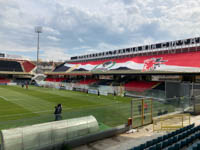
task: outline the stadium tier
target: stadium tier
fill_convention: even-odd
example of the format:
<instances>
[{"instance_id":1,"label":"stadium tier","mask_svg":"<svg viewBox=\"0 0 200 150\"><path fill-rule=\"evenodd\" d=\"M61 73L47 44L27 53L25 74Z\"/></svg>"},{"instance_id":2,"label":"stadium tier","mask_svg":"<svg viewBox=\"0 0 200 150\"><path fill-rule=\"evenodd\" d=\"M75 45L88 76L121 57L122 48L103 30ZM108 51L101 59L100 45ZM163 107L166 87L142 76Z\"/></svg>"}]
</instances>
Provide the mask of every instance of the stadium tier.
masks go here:
<instances>
[{"instance_id":1,"label":"stadium tier","mask_svg":"<svg viewBox=\"0 0 200 150\"><path fill-rule=\"evenodd\" d=\"M9 83L11 81L9 79L3 78L0 77L0 84Z\"/></svg>"},{"instance_id":2,"label":"stadium tier","mask_svg":"<svg viewBox=\"0 0 200 150\"><path fill-rule=\"evenodd\" d=\"M67 79L68 78L46 78L45 81L54 82L61 82Z\"/></svg>"},{"instance_id":3,"label":"stadium tier","mask_svg":"<svg viewBox=\"0 0 200 150\"><path fill-rule=\"evenodd\" d=\"M32 71L35 67L35 65L28 61L24 60L13 60L5 59L1 59L0 62L0 72L28 72Z\"/></svg>"},{"instance_id":4,"label":"stadium tier","mask_svg":"<svg viewBox=\"0 0 200 150\"><path fill-rule=\"evenodd\" d=\"M4 71L19 72L23 72L23 71L22 67L20 63L16 61L2 60L0 60L0 71Z\"/></svg>"},{"instance_id":5,"label":"stadium tier","mask_svg":"<svg viewBox=\"0 0 200 150\"><path fill-rule=\"evenodd\" d=\"M131 149L129 150L160 150L164 149L169 150L196 150L200 148L200 144L199 146L200 140L200 126L198 126L194 127L194 124L187 126L172 132L165 135L159 137L150 141L149 141Z\"/></svg>"},{"instance_id":6,"label":"stadium tier","mask_svg":"<svg viewBox=\"0 0 200 150\"><path fill-rule=\"evenodd\" d=\"M13 59L1 58L0 61L0 84L2 85L15 83L17 84L26 83L30 83L31 79L33 75L33 71L35 67L35 65L29 61L25 60L19 60Z\"/></svg>"},{"instance_id":7,"label":"stadium tier","mask_svg":"<svg viewBox=\"0 0 200 150\"><path fill-rule=\"evenodd\" d=\"M200 53L200 37L195 37L197 38L192 38L188 39L173 41L161 43L147 45L122 49L85 55L81 56L77 56L71 57L71 59L58 66L51 72L46 72L47 75L60 75L58 74L66 75L75 74L73 75L102 74L144 74L169 73L173 74L178 73L200 73L200 59L199 61Z\"/></svg>"},{"instance_id":8,"label":"stadium tier","mask_svg":"<svg viewBox=\"0 0 200 150\"><path fill-rule=\"evenodd\" d=\"M128 91L132 91L143 92L147 90L149 90L155 87L161 83L159 82L153 82L139 81L131 81L129 82L124 85L126 90Z\"/></svg>"},{"instance_id":9,"label":"stadium tier","mask_svg":"<svg viewBox=\"0 0 200 150\"><path fill-rule=\"evenodd\" d=\"M54 72L63 72L67 71L70 67L65 66L65 64L62 64L58 66L54 69Z\"/></svg>"},{"instance_id":10,"label":"stadium tier","mask_svg":"<svg viewBox=\"0 0 200 150\"><path fill-rule=\"evenodd\" d=\"M64 73L66 74L79 72L86 73L88 72L96 74L117 73L121 74L124 73L137 73L137 74L153 72L154 73L160 73L158 72L165 73L186 72L191 72L195 73L200 72L200 51L194 51L196 52L187 51L189 52L179 53L174 53L170 52L167 54L160 52L158 54L154 54L147 56L133 56L112 58L108 59L95 60L75 61L77 62L69 61L68 61L64 63L57 67L56 68L53 72L58 74L60 73ZM196 50L200 50L199 46ZM190 48L193 49L195 48Z\"/></svg>"},{"instance_id":11,"label":"stadium tier","mask_svg":"<svg viewBox=\"0 0 200 150\"><path fill-rule=\"evenodd\" d=\"M87 85L97 82L97 80L93 79L85 79L87 80L82 80L79 82L77 83L79 84L83 84Z\"/></svg>"}]
</instances>

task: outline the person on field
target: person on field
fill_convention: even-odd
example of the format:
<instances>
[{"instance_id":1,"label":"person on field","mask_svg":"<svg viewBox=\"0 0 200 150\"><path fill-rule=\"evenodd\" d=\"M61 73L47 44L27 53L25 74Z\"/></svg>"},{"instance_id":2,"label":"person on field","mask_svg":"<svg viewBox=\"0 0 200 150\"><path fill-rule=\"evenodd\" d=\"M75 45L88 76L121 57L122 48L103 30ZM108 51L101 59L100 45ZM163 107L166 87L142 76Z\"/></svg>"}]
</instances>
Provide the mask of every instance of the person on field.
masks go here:
<instances>
[{"instance_id":1,"label":"person on field","mask_svg":"<svg viewBox=\"0 0 200 150\"><path fill-rule=\"evenodd\" d=\"M21 87L24 88L24 83L23 84L22 82Z\"/></svg>"},{"instance_id":2,"label":"person on field","mask_svg":"<svg viewBox=\"0 0 200 150\"><path fill-rule=\"evenodd\" d=\"M28 89L28 83L26 83L26 89Z\"/></svg>"},{"instance_id":3,"label":"person on field","mask_svg":"<svg viewBox=\"0 0 200 150\"><path fill-rule=\"evenodd\" d=\"M55 117L55 121L61 120L62 118L61 114L62 112L62 105L61 104L57 104L59 105L55 106L55 113L54 111Z\"/></svg>"}]
</instances>

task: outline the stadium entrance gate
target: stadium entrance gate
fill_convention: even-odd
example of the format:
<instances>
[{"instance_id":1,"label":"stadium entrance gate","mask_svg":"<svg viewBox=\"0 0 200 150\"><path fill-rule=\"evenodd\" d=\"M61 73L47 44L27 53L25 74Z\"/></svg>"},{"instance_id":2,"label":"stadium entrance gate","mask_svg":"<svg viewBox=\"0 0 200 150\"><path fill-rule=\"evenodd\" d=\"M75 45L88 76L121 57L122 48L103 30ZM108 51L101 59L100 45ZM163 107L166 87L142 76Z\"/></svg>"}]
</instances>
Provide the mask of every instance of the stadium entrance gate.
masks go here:
<instances>
[{"instance_id":1,"label":"stadium entrance gate","mask_svg":"<svg viewBox=\"0 0 200 150\"><path fill-rule=\"evenodd\" d=\"M150 124L154 121L153 120L152 99L150 98L143 98L139 99L135 99L131 101L131 110L132 126L133 128L145 125Z\"/></svg>"}]
</instances>

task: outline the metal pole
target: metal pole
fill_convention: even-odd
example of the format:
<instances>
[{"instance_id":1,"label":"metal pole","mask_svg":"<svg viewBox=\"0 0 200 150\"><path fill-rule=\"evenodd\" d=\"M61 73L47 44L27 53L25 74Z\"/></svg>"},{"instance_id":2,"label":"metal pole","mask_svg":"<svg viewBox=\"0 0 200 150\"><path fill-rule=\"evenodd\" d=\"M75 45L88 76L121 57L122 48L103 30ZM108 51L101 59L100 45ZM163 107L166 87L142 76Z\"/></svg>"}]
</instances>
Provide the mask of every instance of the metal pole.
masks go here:
<instances>
[{"instance_id":1,"label":"metal pole","mask_svg":"<svg viewBox=\"0 0 200 150\"><path fill-rule=\"evenodd\" d=\"M35 26L35 32L36 32L38 37L37 38L37 60L36 64L37 66L36 73L38 73L39 69L39 34L42 33L42 27L41 26L37 26L36 28Z\"/></svg>"},{"instance_id":2,"label":"metal pole","mask_svg":"<svg viewBox=\"0 0 200 150\"><path fill-rule=\"evenodd\" d=\"M38 31L38 35L37 48L37 68L36 73L38 73L38 69L39 61L39 33Z\"/></svg>"},{"instance_id":3,"label":"metal pole","mask_svg":"<svg viewBox=\"0 0 200 150\"><path fill-rule=\"evenodd\" d=\"M86 80L86 75L84 75L84 90L86 93L86 82L85 84Z\"/></svg>"},{"instance_id":4,"label":"metal pole","mask_svg":"<svg viewBox=\"0 0 200 150\"><path fill-rule=\"evenodd\" d=\"M153 107L152 98L150 99L151 107L151 124L153 121Z\"/></svg>"},{"instance_id":5,"label":"metal pole","mask_svg":"<svg viewBox=\"0 0 200 150\"><path fill-rule=\"evenodd\" d=\"M133 125L133 100L131 100L131 113L132 123L132 127Z\"/></svg>"},{"instance_id":6,"label":"metal pole","mask_svg":"<svg viewBox=\"0 0 200 150\"><path fill-rule=\"evenodd\" d=\"M167 88L167 84L166 86L167 82L165 80L165 98L167 98L167 92L166 94Z\"/></svg>"},{"instance_id":7,"label":"metal pole","mask_svg":"<svg viewBox=\"0 0 200 150\"><path fill-rule=\"evenodd\" d=\"M142 114L141 112L142 116L141 114L141 122L143 127L144 123L144 99L142 99L142 107L141 105L142 109Z\"/></svg>"},{"instance_id":8,"label":"metal pole","mask_svg":"<svg viewBox=\"0 0 200 150\"><path fill-rule=\"evenodd\" d=\"M194 94L194 82L192 82L192 87L191 98Z\"/></svg>"},{"instance_id":9,"label":"metal pole","mask_svg":"<svg viewBox=\"0 0 200 150\"><path fill-rule=\"evenodd\" d=\"M184 119L183 118L183 114L182 117L182 129L184 125L183 123Z\"/></svg>"},{"instance_id":10,"label":"metal pole","mask_svg":"<svg viewBox=\"0 0 200 150\"><path fill-rule=\"evenodd\" d=\"M197 43L195 38L195 45L196 49L195 49L197 52Z\"/></svg>"}]
</instances>

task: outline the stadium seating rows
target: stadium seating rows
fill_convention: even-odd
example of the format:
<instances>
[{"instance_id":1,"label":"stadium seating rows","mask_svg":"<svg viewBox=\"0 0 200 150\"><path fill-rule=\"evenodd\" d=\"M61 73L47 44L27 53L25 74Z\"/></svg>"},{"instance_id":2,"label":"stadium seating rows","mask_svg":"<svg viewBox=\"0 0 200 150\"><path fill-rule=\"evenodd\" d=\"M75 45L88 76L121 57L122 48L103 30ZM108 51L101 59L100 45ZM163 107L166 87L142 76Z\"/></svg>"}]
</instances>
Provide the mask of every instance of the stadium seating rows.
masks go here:
<instances>
[{"instance_id":1,"label":"stadium seating rows","mask_svg":"<svg viewBox=\"0 0 200 150\"><path fill-rule=\"evenodd\" d=\"M143 92L146 90L147 90L151 89L157 85L159 85L160 82L153 82L139 81L131 81L129 82L124 85L126 90L128 91L132 91Z\"/></svg>"},{"instance_id":2,"label":"stadium seating rows","mask_svg":"<svg viewBox=\"0 0 200 150\"><path fill-rule=\"evenodd\" d=\"M103 79L104 80L99 80L97 84L98 85L108 85L108 86L112 84L113 80L109 80Z\"/></svg>"},{"instance_id":3,"label":"stadium seating rows","mask_svg":"<svg viewBox=\"0 0 200 150\"><path fill-rule=\"evenodd\" d=\"M24 68L25 73L26 72L29 72L33 70L35 67L35 65L28 61L24 61L22 64Z\"/></svg>"},{"instance_id":4,"label":"stadium seating rows","mask_svg":"<svg viewBox=\"0 0 200 150\"><path fill-rule=\"evenodd\" d=\"M58 66L54 69L53 73L54 72L65 72L69 69L71 68L68 67L64 65L66 64L62 64Z\"/></svg>"},{"instance_id":5,"label":"stadium seating rows","mask_svg":"<svg viewBox=\"0 0 200 150\"><path fill-rule=\"evenodd\" d=\"M164 135L152 140L148 141L145 143L131 149L129 150L159 150L163 149L170 150L180 150L187 147L188 150L196 150L200 148L200 125L195 127L194 128L194 124L190 125L172 132L168 134Z\"/></svg>"},{"instance_id":6,"label":"stadium seating rows","mask_svg":"<svg viewBox=\"0 0 200 150\"><path fill-rule=\"evenodd\" d=\"M54 82L61 82L65 80L67 80L67 78L46 78L45 81Z\"/></svg>"},{"instance_id":7,"label":"stadium seating rows","mask_svg":"<svg viewBox=\"0 0 200 150\"><path fill-rule=\"evenodd\" d=\"M125 79L121 81L119 80L115 80L103 79L99 80L95 79L83 79L79 80L77 79L73 80L68 78L61 78L57 77L53 78L52 77L48 77L44 80L46 81L53 82L58 82L73 83L85 85L96 86L119 86L124 85L125 89L125 90L130 91L143 92L147 90L156 89L157 87L157 90L163 90L164 84L162 82L158 82L136 81L128 81L129 78L128 77L126 82L126 78L122 78Z\"/></svg>"},{"instance_id":8,"label":"stadium seating rows","mask_svg":"<svg viewBox=\"0 0 200 150\"><path fill-rule=\"evenodd\" d=\"M188 146L187 150L199 150L200 148L200 141L193 143L189 148Z\"/></svg>"},{"instance_id":9,"label":"stadium seating rows","mask_svg":"<svg viewBox=\"0 0 200 150\"><path fill-rule=\"evenodd\" d=\"M0 77L0 83L9 83L11 81L9 79L3 78Z\"/></svg>"},{"instance_id":10,"label":"stadium seating rows","mask_svg":"<svg viewBox=\"0 0 200 150\"><path fill-rule=\"evenodd\" d=\"M0 71L12 71L19 72L23 72L23 70L20 63L16 61L1 60L0 61Z\"/></svg>"},{"instance_id":11,"label":"stadium seating rows","mask_svg":"<svg viewBox=\"0 0 200 150\"><path fill-rule=\"evenodd\" d=\"M82 79L79 83L78 81L78 84L82 84L87 85L97 82L99 80L91 79L87 79L83 80Z\"/></svg>"}]
</instances>

